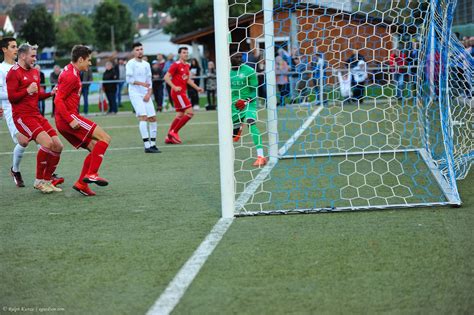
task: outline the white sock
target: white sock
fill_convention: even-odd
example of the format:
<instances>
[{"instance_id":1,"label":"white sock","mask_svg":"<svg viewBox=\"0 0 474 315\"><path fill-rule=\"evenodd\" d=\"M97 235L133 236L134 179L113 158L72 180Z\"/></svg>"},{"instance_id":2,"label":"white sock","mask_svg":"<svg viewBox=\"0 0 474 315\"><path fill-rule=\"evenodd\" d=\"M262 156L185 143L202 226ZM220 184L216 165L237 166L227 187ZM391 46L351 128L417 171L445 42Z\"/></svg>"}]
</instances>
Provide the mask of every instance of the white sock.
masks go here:
<instances>
[{"instance_id":1,"label":"white sock","mask_svg":"<svg viewBox=\"0 0 474 315\"><path fill-rule=\"evenodd\" d=\"M262 157L264 156L263 148L258 148L256 149L257 153L257 156Z\"/></svg>"},{"instance_id":2,"label":"white sock","mask_svg":"<svg viewBox=\"0 0 474 315\"><path fill-rule=\"evenodd\" d=\"M150 142L151 146L155 146L156 144L157 126L157 122L151 122L149 123L150 129Z\"/></svg>"},{"instance_id":3,"label":"white sock","mask_svg":"<svg viewBox=\"0 0 474 315\"><path fill-rule=\"evenodd\" d=\"M146 121L139 121L139 128L142 139L143 139L145 148L149 148L150 147L149 138L148 126Z\"/></svg>"},{"instance_id":4,"label":"white sock","mask_svg":"<svg viewBox=\"0 0 474 315\"><path fill-rule=\"evenodd\" d=\"M18 144L17 143L13 151L13 161L12 170L15 172L19 172L20 163L22 159L24 153L26 149L26 148Z\"/></svg>"}]
</instances>

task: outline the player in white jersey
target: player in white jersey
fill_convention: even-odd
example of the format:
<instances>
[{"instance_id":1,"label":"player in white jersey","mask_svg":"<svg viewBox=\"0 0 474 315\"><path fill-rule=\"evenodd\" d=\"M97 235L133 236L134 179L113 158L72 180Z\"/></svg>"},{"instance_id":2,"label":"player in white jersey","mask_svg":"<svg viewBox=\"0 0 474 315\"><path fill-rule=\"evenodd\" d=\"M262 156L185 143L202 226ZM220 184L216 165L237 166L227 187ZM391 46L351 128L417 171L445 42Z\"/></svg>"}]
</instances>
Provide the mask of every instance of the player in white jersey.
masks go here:
<instances>
[{"instance_id":1,"label":"player in white jersey","mask_svg":"<svg viewBox=\"0 0 474 315\"><path fill-rule=\"evenodd\" d=\"M12 110L11 105L8 99L6 80L6 76L15 63L15 60L17 56L18 47L15 39L10 37L5 37L0 41L0 46L4 56L4 60L0 65L0 102L4 115L6 123L13 141L16 145L13 151L13 164L10 171L15 184L19 187L24 187L24 183L20 171L20 163L27 145L29 141L26 136L18 132L17 128L15 126L12 115Z\"/></svg>"},{"instance_id":2,"label":"player in white jersey","mask_svg":"<svg viewBox=\"0 0 474 315\"><path fill-rule=\"evenodd\" d=\"M126 80L129 85L128 89L130 100L138 118L139 122L139 130L144 143L145 153L159 153L161 152L156 146L157 125L156 118L156 114L153 103L151 99L152 91L152 77L150 64L142 58L144 57L143 47L141 43L134 43L132 51L134 58L128 61L126 65Z\"/></svg>"}]
</instances>

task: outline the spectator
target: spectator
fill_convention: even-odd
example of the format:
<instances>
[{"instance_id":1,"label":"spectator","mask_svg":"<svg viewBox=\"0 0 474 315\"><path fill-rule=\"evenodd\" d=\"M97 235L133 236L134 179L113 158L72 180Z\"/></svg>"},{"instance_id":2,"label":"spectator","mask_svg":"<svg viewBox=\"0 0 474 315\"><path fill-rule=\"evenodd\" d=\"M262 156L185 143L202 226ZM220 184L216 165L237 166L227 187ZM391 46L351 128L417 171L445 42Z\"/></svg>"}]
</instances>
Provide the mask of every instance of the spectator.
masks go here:
<instances>
[{"instance_id":1,"label":"spectator","mask_svg":"<svg viewBox=\"0 0 474 315\"><path fill-rule=\"evenodd\" d=\"M88 102L88 98L90 83L88 83L93 81L93 76L91 67L88 67L88 69L84 71L81 71L80 78L81 78L82 86L82 91L81 93L83 97L84 104L83 109L84 114L88 116L88 106L89 106ZM79 109L78 112L80 112Z\"/></svg>"},{"instance_id":2,"label":"spectator","mask_svg":"<svg viewBox=\"0 0 474 315\"><path fill-rule=\"evenodd\" d=\"M40 75L40 85L42 89L46 89L45 84L45 74L41 71L41 67L38 63L37 65L36 63L35 68L39 71ZM43 117L45 113L45 100L43 99L38 101L38 107L40 112Z\"/></svg>"},{"instance_id":3,"label":"spectator","mask_svg":"<svg viewBox=\"0 0 474 315\"><path fill-rule=\"evenodd\" d=\"M321 97L320 93L321 93L325 84L325 64L324 60L320 54L315 54L313 59L311 63L312 76L311 81L311 87L312 93L310 93L315 95L316 103L321 103ZM320 81L322 77L322 82Z\"/></svg>"},{"instance_id":4,"label":"spectator","mask_svg":"<svg viewBox=\"0 0 474 315\"><path fill-rule=\"evenodd\" d=\"M296 93L297 95L295 99L297 103L307 102L307 97L309 96L310 92L309 84L312 79L312 74L311 65L309 64L306 56L301 56L297 62L296 70L298 78L296 85Z\"/></svg>"},{"instance_id":5,"label":"spectator","mask_svg":"<svg viewBox=\"0 0 474 315\"><path fill-rule=\"evenodd\" d=\"M163 55L157 54L157 60L152 61L152 70L151 68L152 76L152 83L153 93L156 104L157 111L161 112L163 109L163 95L164 91L163 80L164 76L163 69L165 64Z\"/></svg>"},{"instance_id":6,"label":"spectator","mask_svg":"<svg viewBox=\"0 0 474 315\"><path fill-rule=\"evenodd\" d=\"M200 86L200 81L201 69L197 60L198 59L192 58L190 61L190 77L197 86ZM188 92L188 96L190 100L194 110L198 110L200 109L199 102L199 96L198 91L191 87L188 87L187 92Z\"/></svg>"},{"instance_id":7,"label":"spectator","mask_svg":"<svg viewBox=\"0 0 474 315\"><path fill-rule=\"evenodd\" d=\"M217 88L216 71L214 62L210 61L208 63L205 82L208 103L206 107L206 110L215 110L216 108L216 92Z\"/></svg>"},{"instance_id":8,"label":"spectator","mask_svg":"<svg viewBox=\"0 0 474 315\"><path fill-rule=\"evenodd\" d=\"M391 56L389 61L391 70L393 77L393 81L396 86L396 96L398 99L402 99L405 82L405 75L407 71L406 66L406 55L396 48L393 53L389 55Z\"/></svg>"},{"instance_id":9,"label":"spectator","mask_svg":"<svg viewBox=\"0 0 474 315\"><path fill-rule=\"evenodd\" d=\"M281 56L277 56L275 59L276 69L275 67L276 77L276 82L280 96L279 95L279 100L277 104L277 106L284 106L285 104L285 98L289 95L289 91L290 89L288 75L289 71L289 67L287 63Z\"/></svg>"},{"instance_id":10,"label":"spectator","mask_svg":"<svg viewBox=\"0 0 474 315\"><path fill-rule=\"evenodd\" d=\"M343 104L344 104L351 101L352 95L352 80L351 76L349 72L343 75L341 74L341 70L337 72L338 79L340 86L340 91L341 95L343 98Z\"/></svg>"},{"instance_id":11,"label":"spectator","mask_svg":"<svg viewBox=\"0 0 474 315\"><path fill-rule=\"evenodd\" d=\"M173 64L174 60L174 56L173 54L169 54L165 63L163 70L163 74L166 75L171 65ZM169 106L170 112L174 106L173 101L171 97L171 86L167 84L165 85L168 98Z\"/></svg>"},{"instance_id":12,"label":"spectator","mask_svg":"<svg viewBox=\"0 0 474 315\"><path fill-rule=\"evenodd\" d=\"M291 58L290 68L291 74L289 78L290 82L290 90L291 98L294 99L296 95L296 84L298 80L298 76L297 67L300 61L300 60L296 53Z\"/></svg>"},{"instance_id":13,"label":"spectator","mask_svg":"<svg viewBox=\"0 0 474 315\"><path fill-rule=\"evenodd\" d=\"M352 82L353 100L362 103L365 90L365 81L368 76L366 67L366 63L364 57L357 52L349 58L347 62L349 66L350 71L352 78Z\"/></svg>"},{"instance_id":14,"label":"spectator","mask_svg":"<svg viewBox=\"0 0 474 315\"><path fill-rule=\"evenodd\" d=\"M112 81L117 80L118 75L114 68L112 61L107 61L105 65L106 69L103 75L103 83L102 88L106 95L107 99L109 103L109 107L108 114L116 114L117 112L116 94L118 86L116 82L105 82L108 81Z\"/></svg>"},{"instance_id":15,"label":"spectator","mask_svg":"<svg viewBox=\"0 0 474 315\"><path fill-rule=\"evenodd\" d=\"M123 86L125 85L126 75L126 60L122 58L119 58L118 61L117 65L115 67L115 71L117 75L117 80L121 81L115 84L117 84L116 95L116 103L118 107L122 107L121 99L122 95Z\"/></svg>"},{"instance_id":16,"label":"spectator","mask_svg":"<svg viewBox=\"0 0 474 315\"><path fill-rule=\"evenodd\" d=\"M54 65L53 72L51 72L50 77L51 90L53 90L57 84L58 82L59 76L61 72L61 67L60 69L59 65ZM51 117L54 117L55 113L55 106L54 102L55 96L54 94L52 97L52 110Z\"/></svg>"}]
</instances>

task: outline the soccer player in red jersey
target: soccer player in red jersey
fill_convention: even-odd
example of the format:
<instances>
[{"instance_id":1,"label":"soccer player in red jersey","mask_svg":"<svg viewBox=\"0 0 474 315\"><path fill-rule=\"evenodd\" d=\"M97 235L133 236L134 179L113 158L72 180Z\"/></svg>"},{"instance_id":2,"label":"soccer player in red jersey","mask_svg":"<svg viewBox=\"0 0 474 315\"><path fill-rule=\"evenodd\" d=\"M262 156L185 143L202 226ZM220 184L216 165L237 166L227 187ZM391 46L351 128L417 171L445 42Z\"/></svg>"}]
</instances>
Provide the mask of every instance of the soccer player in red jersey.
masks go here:
<instances>
[{"instance_id":1,"label":"soccer player in red jersey","mask_svg":"<svg viewBox=\"0 0 474 315\"><path fill-rule=\"evenodd\" d=\"M80 176L72 188L86 196L92 196L96 194L89 188L88 184L92 183L102 186L108 185L108 181L104 178L99 177L98 172L105 153L109 145L111 138L103 129L94 122L80 115L78 111L82 85L80 78L80 71L87 71L91 63L91 51L87 46L77 45L73 47L71 55L71 62L64 68L59 77L57 88L57 93L55 99L56 112L55 119L58 130L76 149L81 147L91 152L85 158Z\"/></svg>"},{"instance_id":2,"label":"soccer player in red jersey","mask_svg":"<svg viewBox=\"0 0 474 315\"><path fill-rule=\"evenodd\" d=\"M196 85L190 77L189 73L190 66L187 62L188 58L188 49L185 47L180 47L178 51L179 56L179 60L172 64L169 69L164 78L165 82L172 88L171 95L177 114L170 126L167 137L165 139L165 143L172 144L180 144L181 140L178 134L179 131L194 115L191 102L189 100L186 94L187 85L189 84L192 88L196 89L201 94L204 90Z\"/></svg>"},{"instance_id":3,"label":"soccer player in red jersey","mask_svg":"<svg viewBox=\"0 0 474 315\"><path fill-rule=\"evenodd\" d=\"M40 73L33 67L36 61L37 51L37 45L33 46L25 42L18 49L18 63L13 66L7 75L6 80L9 101L12 105L13 120L18 131L28 138L28 141L35 140L40 146L37 156L37 162L36 179L33 187L44 193L58 192L63 191L51 183L52 176L58 164L63 146L55 130L49 123L40 113L38 107L38 100L44 99L50 96L56 92L48 93L44 92L40 87Z\"/></svg>"}]
</instances>

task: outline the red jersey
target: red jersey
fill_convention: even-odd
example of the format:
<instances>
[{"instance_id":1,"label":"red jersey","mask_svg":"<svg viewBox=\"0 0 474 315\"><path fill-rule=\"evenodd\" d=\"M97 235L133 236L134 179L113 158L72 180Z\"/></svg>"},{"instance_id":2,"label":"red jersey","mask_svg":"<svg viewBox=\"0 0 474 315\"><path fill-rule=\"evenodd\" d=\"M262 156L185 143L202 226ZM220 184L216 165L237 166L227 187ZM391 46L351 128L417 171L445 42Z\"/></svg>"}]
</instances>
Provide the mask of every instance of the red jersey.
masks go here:
<instances>
[{"instance_id":1,"label":"red jersey","mask_svg":"<svg viewBox=\"0 0 474 315\"><path fill-rule=\"evenodd\" d=\"M172 77L171 80L173 84L179 87L181 87L181 92L178 93L186 93L187 86L187 82L189 78L190 74L190 66L188 63L184 63L180 61L177 61L171 65L168 71Z\"/></svg>"},{"instance_id":2,"label":"red jersey","mask_svg":"<svg viewBox=\"0 0 474 315\"><path fill-rule=\"evenodd\" d=\"M70 63L63 70L58 78L57 93L55 98L56 112L56 119L61 119L68 123L72 122L76 118L72 117L78 115L78 107L79 107L82 84L80 78L80 72L74 65Z\"/></svg>"},{"instance_id":3,"label":"red jersey","mask_svg":"<svg viewBox=\"0 0 474 315\"><path fill-rule=\"evenodd\" d=\"M49 97L52 93L46 93L40 86L40 75L38 70L34 68L27 70L16 64L15 64L8 73L6 79L9 100L12 105L12 110L13 118L29 116L41 116L38 107L38 101ZM31 94L29 94L27 90L28 86L36 81L39 91Z\"/></svg>"}]
</instances>

